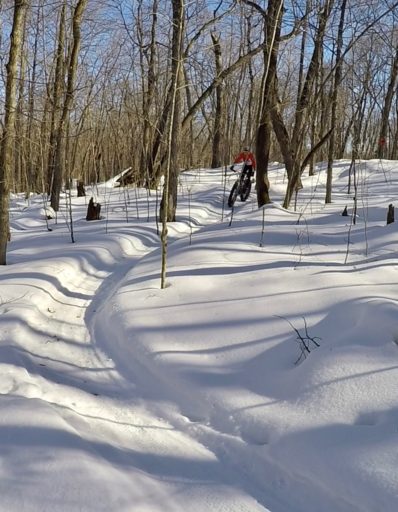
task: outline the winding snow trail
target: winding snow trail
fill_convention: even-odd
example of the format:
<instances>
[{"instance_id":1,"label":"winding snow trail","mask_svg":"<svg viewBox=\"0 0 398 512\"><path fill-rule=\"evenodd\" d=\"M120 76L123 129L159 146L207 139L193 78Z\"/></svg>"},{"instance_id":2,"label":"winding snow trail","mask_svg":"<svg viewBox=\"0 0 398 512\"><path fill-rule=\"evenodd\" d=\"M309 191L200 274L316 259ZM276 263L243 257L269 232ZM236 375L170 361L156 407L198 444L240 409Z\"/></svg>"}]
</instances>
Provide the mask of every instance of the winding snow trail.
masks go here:
<instances>
[{"instance_id":1,"label":"winding snow trail","mask_svg":"<svg viewBox=\"0 0 398 512\"><path fill-rule=\"evenodd\" d=\"M349 226L340 213L347 200L345 176L350 162L340 162L336 167L340 180L334 205L323 206L325 172L306 182L300 198L304 216L272 204L265 209L265 229L262 237L262 215L253 202L238 203L231 223L230 211L221 211L225 191L219 170L182 174L177 222L169 225L168 288L160 291L160 251L155 219L156 197L104 187L94 191L104 204L107 218L93 224L85 221L86 199L73 197L76 244L70 244L64 216L47 231L38 197L28 204L21 198L13 198L11 220L13 233L8 266L0 269L0 512L356 512L395 512L398 498L396 425L397 415L397 239L394 226L385 227L383 202L390 202L393 189L373 163L363 168L365 192L357 226ZM304 332L303 321L310 334L323 340L300 365L294 364L300 352L292 325ZM283 171L278 165L272 178L273 195L284 192ZM349 263L344 263L350 228Z\"/></svg>"},{"instance_id":2,"label":"winding snow trail","mask_svg":"<svg viewBox=\"0 0 398 512\"><path fill-rule=\"evenodd\" d=\"M201 512L207 511L250 512L267 510L244 489L212 451L158 414L158 404L149 401L144 391L136 386L136 376L127 360L125 374L120 373L105 348L111 346L123 326L115 325L104 340L98 324L104 305L108 304L126 275L142 257L159 245L154 223L116 229L106 235L102 228L83 222L84 202L75 199L83 220L76 219L77 244L70 244L62 224L54 225L52 234L45 231L41 222L32 223L25 209L14 214L14 236L10 254L11 267L0 269L2 327L0 338L2 349L0 399L5 412L0 421L1 449L0 512L26 511L31 512L99 512L104 511L127 512L186 511ZM187 222L175 225L174 236L187 235ZM30 262L29 272L25 271L27 257ZM40 251L40 246L46 246L45 252Z\"/></svg>"}]
</instances>

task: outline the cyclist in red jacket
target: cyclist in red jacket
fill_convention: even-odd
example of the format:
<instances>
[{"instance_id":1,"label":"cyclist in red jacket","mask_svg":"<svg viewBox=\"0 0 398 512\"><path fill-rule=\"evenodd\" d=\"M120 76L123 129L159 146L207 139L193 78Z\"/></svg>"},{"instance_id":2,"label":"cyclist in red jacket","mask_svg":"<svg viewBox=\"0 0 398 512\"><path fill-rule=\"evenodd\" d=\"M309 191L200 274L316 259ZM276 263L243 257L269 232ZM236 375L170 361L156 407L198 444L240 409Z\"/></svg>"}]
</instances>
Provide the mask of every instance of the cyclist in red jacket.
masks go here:
<instances>
[{"instance_id":1,"label":"cyclist in red jacket","mask_svg":"<svg viewBox=\"0 0 398 512\"><path fill-rule=\"evenodd\" d=\"M243 168L243 172L247 172L250 177L252 177L256 168L256 163L255 158L253 154L249 149L248 147L244 147L242 151L238 154L234 161L234 164L242 163L244 164ZM234 170L234 166L231 166L231 170Z\"/></svg>"}]
</instances>

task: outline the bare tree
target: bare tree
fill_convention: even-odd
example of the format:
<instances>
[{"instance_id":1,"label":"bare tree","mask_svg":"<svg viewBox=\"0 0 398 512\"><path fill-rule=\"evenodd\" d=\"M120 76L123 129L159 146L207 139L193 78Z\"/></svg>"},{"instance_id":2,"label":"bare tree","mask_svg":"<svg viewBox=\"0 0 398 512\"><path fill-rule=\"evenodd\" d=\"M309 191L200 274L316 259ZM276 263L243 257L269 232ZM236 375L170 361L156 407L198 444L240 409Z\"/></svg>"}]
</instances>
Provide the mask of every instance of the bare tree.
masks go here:
<instances>
[{"instance_id":1,"label":"bare tree","mask_svg":"<svg viewBox=\"0 0 398 512\"><path fill-rule=\"evenodd\" d=\"M269 194L268 167L270 155L272 126L271 123L271 114L272 104L274 100L274 92L277 69L277 59L279 46L284 3L283 0L273 0L268 3L267 13L257 6L256 7L260 12L264 19L264 34L266 43L264 47L263 54L264 69L262 80L262 89L259 107L258 124L256 136L256 155L257 165L256 169L257 201L259 207L270 202ZM249 5L253 5L251 1Z\"/></svg>"},{"instance_id":2,"label":"bare tree","mask_svg":"<svg viewBox=\"0 0 398 512\"><path fill-rule=\"evenodd\" d=\"M345 157L355 141L355 153L363 158L376 154L390 157L398 152L398 59L395 22L397 1L373 3L374 9L360 2L353 4L344 0L305 0L290 2L279 0L228 0L184 2L184 28L179 59L182 63L175 96L171 36L175 27L170 22L175 4L156 0L100 0L96 1L60 0L54 3L39 0L31 5L16 66L18 70L16 133L11 144L14 167L8 186L27 193L40 187L50 192L50 181L54 174L51 190L53 204L56 208L62 181L73 168L74 177L95 183L131 166L134 185L156 186L170 164L168 219L175 217L175 177L180 167L218 165L231 157L231 147L255 142L258 163L257 198L259 206L269 201L266 176L270 159L284 160L288 176L288 186L284 205L288 205L301 184L301 177L307 164L314 167L317 159L328 159L331 167L333 159ZM6 28L12 26L12 1L0 1L0 21ZM0 33L0 72L5 84L8 40ZM288 40L286 29L301 19L303 32L296 28ZM83 25L76 26L78 9L87 14ZM3 94L0 98L0 111L5 112ZM178 107L171 124L172 105ZM329 173L327 192L331 194L331 177ZM386 145L376 146L384 138ZM97 43L106 39L107 45Z\"/></svg>"},{"instance_id":3,"label":"bare tree","mask_svg":"<svg viewBox=\"0 0 398 512\"><path fill-rule=\"evenodd\" d=\"M150 32L150 39L148 44L145 44L142 22L138 23L138 29L137 33L140 46L140 63L142 75L147 80L143 84L143 117L142 144L140 160L140 175L138 179L141 184L148 180L147 172L148 168L148 161L150 157L150 141L153 136L151 132L151 121L150 114L154 99L156 80L156 70L155 70L157 51L156 46L156 38L158 11L158 0L154 0L152 7L152 20Z\"/></svg>"},{"instance_id":4,"label":"bare tree","mask_svg":"<svg viewBox=\"0 0 398 512\"><path fill-rule=\"evenodd\" d=\"M214 168L220 167L222 164L221 145L224 114L224 89L222 81L216 88L216 105L214 113L214 127L213 132L212 155L211 167ZM222 72L222 56L219 36L212 32L211 36L213 44L216 72L216 77Z\"/></svg>"},{"instance_id":5,"label":"bare tree","mask_svg":"<svg viewBox=\"0 0 398 512\"><path fill-rule=\"evenodd\" d=\"M389 81L382 111L381 124L380 128L379 141L377 152L378 158L385 158L388 156L386 152L388 148L387 143L389 122L389 118L392 105L393 98L396 91L397 82L398 74L398 43L395 49L395 54L391 64L391 69Z\"/></svg>"},{"instance_id":6,"label":"bare tree","mask_svg":"<svg viewBox=\"0 0 398 512\"><path fill-rule=\"evenodd\" d=\"M327 25L333 4L333 0L326 0L319 14L318 20L318 24L313 44L313 50L309 65L303 84L295 112L293 129L290 135L286 127L279 108L277 93L277 88L274 89L275 95L271 112L272 121L274 129L284 161L288 177L288 184L284 201L284 207L289 207L293 195L301 186L301 176L313 153L322 145L327 141L330 135L330 131L325 134L310 150L304 159L302 155L304 147L304 142L303 131L308 119L308 111L313 91L313 86L318 73L323 49L323 43Z\"/></svg>"},{"instance_id":7,"label":"bare tree","mask_svg":"<svg viewBox=\"0 0 398 512\"><path fill-rule=\"evenodd\" d=\"M59 19L57 47L55 61L55 67L54 80L52 94L52 102L48 160L47 181L47 190L54 195L54 204L56 199L58 203L59 195L62 177L57 173L55 161L56 155L57 136L59 128L61 107L61 95L63 94L64 82L63 76L64 74L65 29L66 7L66 0L62 4Z\"/></svg>"},{"instance_id":8,"label":"bare tree","mask_svg":"<svg viewBox=\"0 0 398 512\"><path fill-rule=\"evenodd\" d=\"M14 5L14 14L11 35L11 39L7 69L7 75L5 97L5 116L3 132L0 150L0 264L5 265L6 259L7 243L10 236L9 227L9 183L11 175L12 165L12 148L15 135L15 126L17 102L17 90L18 64L22 50L23 38L23 30L24 22L28 6L28 0L15 0Z\"/></svg>"},{"instance_id":9,"label":"bare tree","mask_svg":"<svg viewBox=\"0 0 398 512\"><path fill-rule=\"evenodd\" d=\"M62 182L65 166L65 160L64 162L65 153L66 131L69 113L72 105L74 92L75 83L81 39L81 26L83 14L88 0L78 0L73 13L72 28L73 38L71 54L68 67L67 79L67 83L62 111L57 131L56 144L54 159L54 167L53 182L51 192L51 206L55 211L59 211L59 200Z\"/></svg>"},{"instance_id":10,"label":"bare tree","mask_svg":"<svg viewBox=\"0 0 398 512\"><path fill-rule=\"evenodd\" d=\"M184 29L185 5L183 0L172 0L173 14L172 60L171 69L171 79L172 97L170 113L170 121L168 145L168 159L165 177L165 181L160 209L160 217L162 221L162 235L161 233L162 250L161 288L165 288L166 284L167 234L167 222L175 221L177 202L179 147L179 138L181 126L180 116L182 75L183 69L182 54L182 48Z\"/></svg>"},{"instance_id":11,"label":"bare tree","mask_svg":"<svg viewBox=\"0 0 398 512\"><path fill-rule=\"evenodd\" d=\"M172 0L173 12L173 30L171 56L171 99L169 115L169 135L167 151L167 172L165 176L165 184L160 209L160 218L169 222L175 222L177 202L177 192L179 168L179 155L181 124L181 86L183 82L183 63L182 59L183 55L182 48L184 29L184 25L185 9L184 0Z\"/></svg>"},{"instance_id":12,"label":"bare tree","mask_svg":"<svg viewBox=\"0 0 398 512\"><path fill-rule=\"evenodd\" d=\"M325 203L331 203L332 199L332 182L333 162L335 151L335 141L337 117L337 105L338 95L342 78L342 56L343 38L347 0L342 0L340 8L340 18L337 37L336 57L333 89L331 97L331 130L329 142L326 191Z\"/></svg>"}]
</instances>

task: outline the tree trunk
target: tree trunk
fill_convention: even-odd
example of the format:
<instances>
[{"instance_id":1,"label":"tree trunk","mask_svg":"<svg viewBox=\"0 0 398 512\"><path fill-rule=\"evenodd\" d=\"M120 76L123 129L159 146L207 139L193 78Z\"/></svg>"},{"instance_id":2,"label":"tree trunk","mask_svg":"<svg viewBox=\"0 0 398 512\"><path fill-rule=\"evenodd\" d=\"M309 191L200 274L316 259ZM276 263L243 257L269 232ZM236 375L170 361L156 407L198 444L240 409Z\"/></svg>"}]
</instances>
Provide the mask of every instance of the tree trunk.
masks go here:
<instances>
[{"instance_id":1,"label":"tree trunk","mask_svg":"<svg viewBox=\"0 0 398 512\"><path fill-rule=\"evenodd\" d=\"M255 124L253 118L253 111L255 88L255 80L253 67L251 59L247 65L247 70L249 77L249 81L250 85L249 90L249 96L247 102L247 121L245 135L244 139L245 143L244 145L248 147L252 146L253 136L254 138L253 129L255 129ZM251 17L247 15L247 33L246 38L248 51L250 51L252 47L251 40L252 28L251 21Z\"/></svg>"},{"instance_id":2,"label":"tree trunk","mask_svg":"<svg viewBox=\"0 0 398 512\"><path fill-rule=\"evenodd\" d=\"M0 150L0 265L6 265L6 259L7 243L10 237L9 226L9 185L13 163L12 155L12 151L15 134L15 126L17 102L18 66L22 49L24 21L28 5L28 0L15 0L14 5L14 12L8 63L6 67L7 73L5 96L5 115L3 132Z\"/></svg>"},{"instance_id":3,"label":"tree trunk","mask_svg":"<svg viewBox=\"0 0 398 512\"><path fill-rule=\"evenodd\" d=\"M55 170L55 158L57 135L57 131L59 128L59 121L61 106L61 96L63 92L64 57L65 33L66 0L64 0L61 10L58 31L58 37L56 58L54 82L52 96L52 104L50 128L49 151L48 157L47 180L46 187L48 192L51 193L53 189L53 185Z\"/></svg>"},{"instance_id":4,"label":"tree trunk","mask_svg":"<svg viewBox=\"0 0 398 512\"><path fill-rule=\"evenodd\" d=\"M313 89L313 85L319 69L322 53L322 48L328 19L332 8L333 0L326 0L323 8L319 14L319 22L315 37L312 54L308 69L297 105L292 136L288 137L288 132L284 126L283 120L276 107L272 109L271 114L274 128L282 154L288 156L288 162L285 158L285 164L288 176L288 184L283 205L287 209L289 206L293 196L301 186L301 178L302 166L301 166L303 147L303 131L308 115L308 110ZM277 102L273 105L277 106Z\"/></svg>"},{"instance_id":5,"label":"tree trunk","mask_svg":"<svg viewBox=\"0 0 398 512\"><path fill-rule=\"evenodd\" d=\"M25 196L28 198L31 190L37 193L40 189L38 186L40 178L41 171L39 171L37 163L37 158L33 149L33 127L35 122L35 118L34 114L35 110L35 92L36 82L37 60L39 36L40 18L41 11L38 7L37 12L33 53L32 73L30 78L28 103L29 107L28 121L27 126L26 135L28 147L27 148L27 184L25 192Z\"/></svg>"},{"instance_id":6,"label":"tree trunk","mask_svg":"<svg viewBox=\"0 0 398 512\"><path fill-rule=\"evenodd\" d=\"M182 47L184 31L185 7L184 0L172 0L173 14L172 60L171 71L171 81L172 97L170 113L170 122L168 142L168 157L163 194L160 206L160 218L162 222L161 242L162 246L161 289L165 288L166 284L167 249L168 235L167 223L175 221L177 201L178 171L179 143L179 138L181 131L181 120L180 116L181 98L181 93L180 86L182 83L183 59Z\"/></svg>"},{"instance_id":7,"label":"tree trunk","mask_svg":"<svg viewBox=\"0 0 398 512\"><path fill-rule=\"evenodd\" d=\"M144 83L143 102L143 119L142 142L142 146L140 158L140 169L139 184L145 184L148 180L148 161L150 157L150 151L149 151L151 136L151 120L150 116L155 90L156 81L155 78L155 66L157 49L156 48L156 36L158 5L158 0L154 0L152 10L152 16L151 35L149 47L149 56L147 64L147 69L146 73L143 60L144 52L144 46L143 35L139 31L140 42L142 47L140 52L142 76L147 75L146 85Z\"/></svg>"},{"instance_id":8,"label":"tree trunk","mask_svg":"<svg viewBox=\"0 0 398 512\"><path fill-rule=\"evenodd\" d=\"M168 149L168 161L162 200L160 207L160 217L163 221L174 222L176 217L178 180L179 168L179 154L181 130L181 93L183 57L182 46L184 30L185 5L183 0L172 0L173 12L172 62L171 67L172 87L172 95L171 108L169 113L170 119Z\"/></svg>"},{"instance_id":9,"label":"tree trunk","mask_svg":"<svg viewBox=\"0 0 398 512\"><path fill-rule=\"evenodd\" d=\"M340 19L337 38L336 58L335 67L335 75L332 94L331 107L331 133L329 143L326 190L325 204L332 203L332 179L333 163L335 147L336 126L337 120L337 106L338 94L342 78L342 55L343 37L345 18L346 6L347 0L343 0L340 9Z\"/></svg>"},{"instance_id":10,"label":"tree trunk","mask_svg":"<svg viewBox=\"0 0 398 512\"><path fill-rule=\"evenodd\" d=\"M62 182L65 166L65 152L66 132L69 114L72 104L74 92L75 81L78 63L78 56L80 48L81 36L81 27L82 17L88 0L78 0L73 15L73 39L71 55L68 68L68 73L66 93L58 130L57 135L54 162L54 169L53 186L51 192L51 206L55 211L59 211L59 200Z\"/></svg>"},{"instance_id":11,"label":"tree trunk","mask_svg":"<svg viewBox=\"0 0 398 512\"><path fill-rule=\"evenodd\" d=\"M222 165L221 144L223 132L222 125L223 127L224 109L223 84L221 81L216 88L216 106L214 114L214 126L213 135L211 168L217 168ZM221 51L220 38L213 33L211 35L215 60L216 76L218 76L222 71L222 55Z\"/></svg>"},{"instance_id":12,"label":"tree trunk","mask_svg":"<svg viewBox=\"0 0 398 512\"><path fill-rule=\"evenodd\" d=\"M169 86L166 96L162 112L156 127L156 134L152 145L151 154L147 165L148 171L147 185L149 189L158 185L162 172L160 165L158 162L158 155L166 127L172 103L173 89Z\"/></svg>"},{"instance_id":13,"label":"tree trunk","mask_svg":"<svg viewBox=\"0 0 398 512\"><path fill-rule=\"evenodd\" d=\"M256 184L258 208L270 202L269 193L268 169L271 141L271 132L272 128L270 112L275 98L273 92L275 86L280 33L283 14L283 0L269 0L267 12L261 11L264 19L264 30L265 44L263 52L264 69L263 80L263 89L259 107L259 119L256 136L256 158L257 162L256 171Z\"/></svg>"},{"instance_id":14,"label":"tree trunk","mask_svg":"<svg viewBox=\"0 0 398 512\"><path fill-rule=\"evenodd\" d=\"M27 57L25 53L26 37L26 21L28 16L26 15L24 20L24 24L22 28L22 38L19 67L18 87L17 100L17 106L15 124L14 157L14 164L13 181L10 185L15 192L20 192L26 190L26 156L24 150L24 134L25 116L23 115L25 108L25 90L27 61Z\"/></svg>"},{"instance_id":15,"label":"tree trunk","mask_svg":"<svg viewBox=\"0 0 398 512\"><path fill-rule=\"evenodd\" d=\"M387 141L388 133L389 117L391 108L398 75L398 47L397 45L395 56L392 64L389 84L387 90L382 113L381 125L377 153L378 158L385 158L389 156L387 152L388 148Z\"/></svg>"}]
</instances>

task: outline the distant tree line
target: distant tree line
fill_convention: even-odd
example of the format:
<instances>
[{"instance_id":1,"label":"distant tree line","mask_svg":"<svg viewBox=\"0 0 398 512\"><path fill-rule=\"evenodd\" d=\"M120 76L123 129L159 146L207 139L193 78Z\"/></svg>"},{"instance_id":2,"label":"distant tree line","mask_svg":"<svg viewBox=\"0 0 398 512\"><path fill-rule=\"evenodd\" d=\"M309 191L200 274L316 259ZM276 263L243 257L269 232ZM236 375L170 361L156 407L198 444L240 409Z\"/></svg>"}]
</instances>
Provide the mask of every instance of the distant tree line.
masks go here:
<instances>
[{"instance_id":1,"label":"distant tree line","mask_svg":"<svg viewBox=\"0 0 398 512\"><path fill-rule=\"evenodd\" d=\"M128 167L132 168L137 186L155 187L165 175L169 197L163 197L162 206L166 221L175 220L177 203L175 183L181 169L199 166L219 167L230 162L234 153L243 145L250 145L257 154L257 198L259 206L269 201L266 176L270 161L283 162L287 171L286 208L301 186L301 177L304 172L314 173L316 161L328 161L328 185L325 201L331 202L333 186L332 161L342 158L398 158L398 3L391 0L371 0L351 3L346 0L199 0L192 2L181 0L35 0L0 0L1 146L0 175L0 262L4 263L8 231L8 192L48 192L54 210L59 209L59 196L64 183L76 179L87 184L101 181Z\"/></svg>"}]
</instances>

